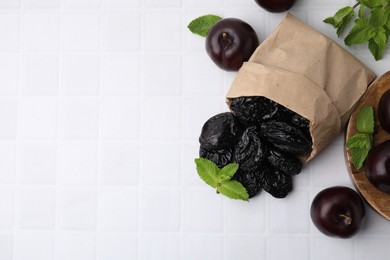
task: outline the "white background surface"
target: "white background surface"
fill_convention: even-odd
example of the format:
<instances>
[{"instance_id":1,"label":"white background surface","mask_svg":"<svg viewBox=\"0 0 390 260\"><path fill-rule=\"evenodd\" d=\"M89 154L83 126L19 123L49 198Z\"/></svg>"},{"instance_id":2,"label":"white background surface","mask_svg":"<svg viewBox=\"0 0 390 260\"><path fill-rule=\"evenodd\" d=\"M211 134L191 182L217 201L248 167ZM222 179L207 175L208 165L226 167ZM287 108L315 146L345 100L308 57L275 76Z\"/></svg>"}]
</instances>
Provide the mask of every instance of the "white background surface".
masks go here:
<instances>
[{"instance_id":1,"label":"white background surface","mask_svg":"<svg viewBox=\"0 0 390 260\"><path fill-rule=\"evenodd\" d=\"M204 39L189 33L186 27L190 20L207 13L243 19L253 26L262 40L271 33L285 15L267 13L250 0L0 0L0 260L119 260L148 259L169 260L316 259L387 259L390 253L390 223L367 207L366 222L360 233L350 240L328 238L319 233L310 221L309 205L317 192L332 185L352 186L344 164L341 135L294 179L294 190L286 199L278 200L263 192L248 203L230 200L217 195L198 178L193 160L198 154L197 139L204 121L216 113L227 111L224 96L235 74L219 70L208 58L204 49ZM298 0L291 13L335 40L335 30L321 21L349 2L345 0ZM348 49L362 60L379 75L388 70L390 62L390 52L386 52L383 61L375 62L365 46Z\"/></svg>"}]
</instances>

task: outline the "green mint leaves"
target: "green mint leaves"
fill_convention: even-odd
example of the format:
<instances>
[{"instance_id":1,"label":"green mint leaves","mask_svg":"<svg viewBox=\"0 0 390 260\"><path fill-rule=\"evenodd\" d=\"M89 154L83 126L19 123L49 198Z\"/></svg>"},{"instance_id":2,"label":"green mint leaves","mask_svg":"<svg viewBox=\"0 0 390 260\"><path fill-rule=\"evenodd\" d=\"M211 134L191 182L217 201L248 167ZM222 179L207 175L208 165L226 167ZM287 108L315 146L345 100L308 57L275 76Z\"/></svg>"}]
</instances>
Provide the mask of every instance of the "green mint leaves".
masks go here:
<instances>
[{"instance_id":1,"label":"green mint leaves","mask_svg":"<svg viewBox=\"0 0 390 260\"><path fill-rule=\"evenodd\" d=\"M214 26L218 21L222 19L221 17L214 15L209 14L207 15L201 16L191 21L187 27L192 33L197 34L203 37L206 37L208 32L212 26Z\"/></svg>"},{"instance_id":2,"label":"green mint leaves","mask_svg":"<svg viewBox=\"0 0 390 260\"><path fill-rule=\"evenodd\" d=\"M337 31L338 38L340 36L351 21L355 15L355 8L360 5L353 27L350 30L344 40L345 44L348 46L368 43L368 48L376 60L382 59L384 50L386 49L388 43L388 39L390 35L390 0L360 0L352 7L348 6L342 8L336 12L334 16L326 18L324 22L332 25Z\"/></svg>"},{"instance_id":3,"label":"green mint leaves","mask_svg":"<svg viewBox=\"0 0 390 260\"><path fill-rule=\"evenodd\" d=\"M216 189L217 193L220 193L232 199L238 199L248 201L249 197L247 191L240 182L231 179L234 175L238 169L239 165L235 163L228 164L221 169L219 169L215 163L211 161L204 158L195 158L196 167L198 174L202 180L212 187Z\"/></svg>"},{"instance_id":4,"label":"green mint leaves","mask_svg":"<svg viewBox=\"0 0 390 260\"><path fill-rule=\"evenodd\" d=\"M351 152L351 158L353 166L358 170L362 168L365 160L372 146L372 141L373 137L372 136L374 132L374 114L372 106L365 106L358 112L356 126L358 133L350 137L347 142L346 146Z\"/></svg>"}]
</instances>

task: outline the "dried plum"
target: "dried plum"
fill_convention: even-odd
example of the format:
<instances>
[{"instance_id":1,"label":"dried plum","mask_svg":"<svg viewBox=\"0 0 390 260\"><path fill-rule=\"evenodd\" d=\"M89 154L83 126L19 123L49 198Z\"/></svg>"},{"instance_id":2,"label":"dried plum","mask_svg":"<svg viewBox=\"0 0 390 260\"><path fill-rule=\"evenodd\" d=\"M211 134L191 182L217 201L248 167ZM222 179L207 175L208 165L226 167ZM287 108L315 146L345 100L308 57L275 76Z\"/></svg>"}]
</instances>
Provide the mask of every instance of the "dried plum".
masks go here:
<instances>
[{"instance_id":1,"label":"dried plum","mask_svg":"<svg viewBox=\"0 0 390 260\"><path fill-rule=\"evenodd\" d=\"M267 98L260 96L251 96L249 97L244 97L232 98L228 101L230 101L230 108L233 113L237 116L241 123L248 125L258 125L265 121L270 119L277 115L280 105L277 103Z\"/></svg>"},{"instance_id":2,"label":"dried plum","mask_svg":"<svg viewBox=\"0 0 390 260\"><path fill-rule=\"evenodd\" d=\"M243 133L235 146L234 151L234 157L233 161L239 164L240 168L248 170L254 169L255 170L259 168L263 160L266 158L267 148L264 142L261 141L258 135L256 127L248 127Z\"/></svg>"},{"instance_id":3,"label":"dried plum","mask_svg":"<svg viewBox=\"0 0 390 260\"><path fill-rule=\"evenodd\" d=\"M270 165L286 174L287 175L296 175L300 173L302 169L302 162L298 159L292 155L281 152L275 149L269 149L269 153L268 154L267 159Z\"/></svg>"},{"instance_id":4,"label":"dried plum","mask_svg":"<svg viewBox=\"0 0 390 260\"><path fill-rule=\"evenodd\" d=\"M266 137L271 144L278 149L284 152L289 153L296 155L301 155L306 154L311 151L312 142L311 139L307 138L305 134L299 129L284 122L272 120L267 122L266 122L261 125L261 131L262 135Z\"/></svg>"},{"instance_id":5,"label":"dried plum","mask_svg":"<svg viewBox=\"0 0 390 260\"><path fill-rule=\"evenodd\" d=\"M263 189L274 197L277 198L282 198L286 197L288 193L292 190L292 176L283 174L282 172L278 170L268 166L265 171L262 180L262 185Z\"/></svg>"},{"instance_id":6,"label":"dried plum","mask_svg":"<svg viewBox=\"0 0 390 260\"><path fill-rule=\"evenodd\" d=\"M220 168L232 162L232 157L233 154L232 149L218 150L212 150L212 151L205 149L201 144L199 152L199 156L202 158L205 158L212 161Z\"/></svg>"},{"instance_id":7,"label":"dried plum","mask_svg":"<svg viewBox=\"0 0 390 260\"><path fill-rule=\"evenodd\" d=\"M264 173L262 169L254 170L256 171L251 170L247 170L240 167L236 173L234 175L232 179L235 180L239 181L246 189L250 198L261 192L262 188L262 183L261 181L263 177Z\"/></svg>"},{"instance_id":8,"label":"dried plum","mask_svg":"<svg viewBox=\"0 0 390 260\"><path fill-rule=\"evenodd\" d=\"M203 126L199 140L200 144L206 149L210 151L220 150L231 147L232 143L234 143L239 135L240 131L240 127L239 122L233 114L229 112L225 112L216 115L207 120Z\"/></svg>"}]
</instances>

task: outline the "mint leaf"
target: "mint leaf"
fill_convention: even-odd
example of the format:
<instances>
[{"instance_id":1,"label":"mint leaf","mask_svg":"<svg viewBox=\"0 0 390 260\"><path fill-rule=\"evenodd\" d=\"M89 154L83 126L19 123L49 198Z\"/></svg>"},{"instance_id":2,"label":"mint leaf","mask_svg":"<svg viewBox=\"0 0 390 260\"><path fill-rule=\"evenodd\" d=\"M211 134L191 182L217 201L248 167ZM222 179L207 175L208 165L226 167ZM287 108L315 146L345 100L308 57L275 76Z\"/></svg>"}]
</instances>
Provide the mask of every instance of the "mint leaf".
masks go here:
<instances>
[{"instance_id":1,"label":"mint leaf","mask_svg":"<svg viewBox=\"0 0 390 260\"><path fill-rule=\"evenodd\" d=\"M374 57L376 61L380 60L382 56L381 55L379 47L375 42L373 39L370 39L368 43L368 46L370 51Z\"/></svg>"},{"instance_id":2,"label":"mint leaf","mask_svg":"<svg viewBox=\"0 0 390 260\"><path fill-rule=\"evenodd\" d=\"M231 163L225 166L220 170L219 179L222 182L226 180L230 180L234 175L237 171L239 167L240 166L236 163Z\"/></svg>"},{"instance_id":3,"label":"mint leaf","mask_svg":"<svg viewBox=\"0 0 390 260\"><path fill-rule=\"evenodd\" d=\"M365 14L365 5L361 3L360 4L360 5L358 13L358 17L360 18L364 18Z\"/></svg>"},{"instance_id":4,"label":"mint leaf","mask_svg":"<svg viewBox=\"0 0 390 260\"><path fill-rule=\"evenodd\" d=\"M352 7L348 6L347 7L341 8L333 17L329 17L323 20L323 22L327 23L332 24L334 28L337 28L337 35L340 36L343 31L348 23L349 23L354 15L354 10Z\"/></svg>"},{"instance_id":5,"label":"mint leaf","mask_svg":"<svg viewBox=\"0 0 390 260\"><path fill-rule=\"evenodd\" d=\"M360 3L370 8L371 9L375 8L376 7L381 7L383 4L382 0L360 0Z\"/></svg>"},{"instance_id":6,"label":"mint leaf","mask_svg":"<svg viewBox=\"0 0 390 260\"><path fill-rule=\"evenodd\" d=\"M215 15L208 14L208 15L201 16L191 21L187 27L192 33L197 34L203 37L206 37L208 32L212 26L213 26L219 21L223 18L220 17Z\"/></svg>"},{"instance_id":7,"label":"mint leaf","mask_svg":"<svg viewBox=\"0 0 390 260\"><path fill-rule=\"evenodd\" d=\"M349 46L355 44L361 44L367 41L372 38L375 34L375 30L368 25L368 21L364 19L357 19L354 26L344 40L345 44Z\"/></svg>"},{"instance_id":8,"label":"mint leaf","mask_svg":"<svg viewBox=\"0 0 390 260\"><path fill-rule=\"evenodd\" d=\"M384 26L388 20L389 14L388 8L375 8L373 9L372 9L370 18L369 19L369 26L376 28L378 28Z\"/></svg>"},{"instance_id":9,"label":"mint leaf","mask_svg":"<svg viewBox=\"0 0 390 260\"><path fill-rule=\"evenodd\" d=\"M369 134L373 134L374 132L374 115L373 108L370 106L365 106L361 108L359 112L358 112L356 125L358 132L363 133Z\"/></svg>"},{"instance_id":10,"label":"mint leaf","mask_svg":"<svg viewBox=\"0 0 390 260\"><path fill-rule=\"evenodd\" d=\"M202 158L197 158L196 160L195 158L196 167L198 174L202 180L206 182L209 185L214 188L216 188L219 182L218 177L219 172L220 170L217 165L213 162L209 160Z\"/></svg>"},{"instance_id":11,"label":"mint leaf","mask_svg":"<svg viewBox=\"0 0 390 260\"><path fill-rule=\"evenodd\" d=\"M240 182L233 180L222 183L218 188L217 186L217 191L226 196L232 199L238 199L247 201L249 200L249 196L246 189L244 187Z\"/></svg>"},{"instance_id":12,"label":"mint leaf","mask_svg":"<svg viewBox=\"0 0 390 260\"><path fill-rule=\"evenodd\" d=\"M335 24L334 18L333 17L329 17L325 19L324 18L323 22L326 23L330 24L334 26L334 28L338 28L337 27Z\"/></svg>"},{"instance_id":13,"label":"mint leaf","mask_svg":"<svg viewBox=\"0 0 390 260\"><path fill-rule=\"evenodd\" d=\"M371 147L371 140L370 135L362 133L357 133L349 138L346 144L346 147L351 149L354 148L366 148L370 149Z\"/></svg>"},{"instance_id":14,"label":"mint leaf","mask_svg":"<svg viewBox=\"0 0 390 260\"><path fill-rule=\"evenodd\" d=\"M351 158L354 168L358 170L362 168L365 160L368 155L370 149L366 148L352 148L351 151Z\"/></svg>"}]
</instances>

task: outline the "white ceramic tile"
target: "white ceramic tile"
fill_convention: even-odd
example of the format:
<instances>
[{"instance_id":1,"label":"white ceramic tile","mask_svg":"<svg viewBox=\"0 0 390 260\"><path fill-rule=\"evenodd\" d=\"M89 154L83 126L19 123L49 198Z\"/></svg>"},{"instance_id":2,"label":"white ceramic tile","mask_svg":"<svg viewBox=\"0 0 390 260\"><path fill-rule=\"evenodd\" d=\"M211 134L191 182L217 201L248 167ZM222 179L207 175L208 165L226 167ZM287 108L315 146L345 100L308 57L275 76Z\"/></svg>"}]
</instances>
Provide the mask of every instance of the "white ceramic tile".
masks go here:
<instances>
[{"instance_id":1,"label":"white ceramic tile","mask_svg":"<svg viewBox=\"0 0 390 260\"><path fill-rule=\"evenodd\" d=\"M180 178L180 164L176 163L180 160L180 149L179 145L175 144L170 144L168 143L160 144L149 143L144 145L143 154L143 159L141 179L144 185L178 185Z\"/></svg>"},{"instance_id":2,"label":"white ceramic tile","mask_svg":"<svg viewBox=\"0 0 390 260\"><path fill-rule=\"evenodd\" d=\"M17 147L15 142L0 142L0 184L10 184L15 183L16 176L17 158Z\"/></svg>"},{"instance_id":3,"label":"white ceramic tile","mask_svg":"<svg viewBox=\"0 0 390 260\"><path fill-rule=\"evenodd\" d=\"M21 0L2 0L0 3L0 8L8 9L9 8L19 8L20 6L20 4Z\"/></svg>"},{"instance_id":4,"label":"white ceramic tile","mask_svg":"<svg viewBox=\"0 0 390 260\"><path fill-rule=\"evenodd\" d=\"M196 34L191 33L187 28L187 27L191 21L205 14L203 10L195 11L191 8L183 16L185 27L184 31L183 31L185 39L185 49L186 53L196 52L201 53L206 53L205 50L205 38L200 36ZM221 10L216 10L219 8L211 8L209 6L207 12L210 13L217 15L222 16L222 14Z\"/></svg>"},{"instance_id":5,"label":"white ceramic tile","mask_svg":"<svg viewBox=\"0 0 390 260\"><path fill-rule=\"evenodd\" d=\"M266 240L264 237L255 235L229 235L225 237L224 259L229 260L255 259L266 259Z\"/></svg>"},{"instance_id":6,"label":"white ceramic tile","mask_svg":"<svg viewBox=\"0 0 390 260\"><path fill-rule=\"evenodd\" d=\"M144 108L144 135L147 140L177 140L180 136L180 120L181 102L179 99L171 98L148 98L143 102Z\"/></svg>"},{"instance_id":7,"label":"white ceramic tile","mask_svg":"<svg viewBox=\"0 0 390 260\"><path fill-rule=\"evenodd\" d=\"M311 240L311 248L310 255L312 259L322 260L326 260L330 258L336 260L350 260L354 259L354 244L352 239L338 239L322 236L320 237L316 237Z\"/></svg>"},{"instance_id":8,"label":"white ceramic tile","mask_svg":"<svg viewBox=\"0 0 390 260\"><path fill-rule=\"evenodd\" d=\"M46 13L27 13L24 17L24 49L28 51L58 51L60 43L60 13Z\"/></svg>"},{"instance_id":9,"label":"white ceramic tile","mask_svg":"<svg viewBox=\"0 0 390 260\"><path fill-rule=\"evenodd\" d=\"M380 238L378 237L368 238L360 237L362 238L357 238L357 240L355 252L355 258L356 260L371 259L383 259L387 258L390 253L390 249L388 245L388 238Z\"/></svg>"},{"instance_id":10,"label":"white ceramic tile","mask_svg":"<svg viewBox=\"0 0 390 260\"><path fill-rule=\"evenodd\" d=\"M292 235L285 237L272 237L268 239L267 244L267 251L268 249L267 255L268 255L267 259L273 260L288 259L309 259L309 239L306 237L300 237Z\"/></svg>"},{"instance_id":11,"label":"white ceramic tile","mask_svg":"<svg viewBox=\"0 0 390 260\"><path fill-rule=\"evenodd\" d=\"M15 255L14 259L19 260L29 260L33 259L46 260L50 260L54 259L55 255L54 248L55 250L55 239L54 233L34 232L23 232L16 235L15 242Z\"/></svg>"},{"instance_id":12,"label":"white ceramic tile","mask_svg":"<svg viewBox=\"0 0 390 260\"><path fill-rule=\"evenodd\" d=\"M111 259L120 260L137 259L137 235L130 233L101 233L98 239L98 254L100 260L113 260Z\"/></svg>"},{"instance_id":13,"label":"white ceramic tile","mask_svg":"<svg viewBox=\"0 0 390 260\"><path fill-rule=\"evenodd\" d=\"M192 9L192 8L207 7L221 6L223 1L221 0L188 0L184 0L187 6Z\"/></svg>"},{"instance_id":14,"label":"white ceramic tile","mask_svg":"<svg viewBox=\"0 0 390 260\"><path fill-rule=\"evenodd\" d=\"M56 8L60 7L60 0L24 0L24 5L26 8L41 9L52 8Z\"/></svg>"},{"instance_id":15,"label":"white ceramic tile","mask_svg":"<svg viewBox=\"0 0 390 260\"><path fill-rule=\"evenodd\" d=\"M181 56L177 55L149 55L144 58L145 69L144 72L144 77L145 93L150 96L175 96L180 95L181 91L182 81L182 65Z\"/></svg>"},{"instance_id":16,"label":"white ceramic tile","mask_svg":"<svg viewBox=\"0 0 390 260\"><path fill-rule=\"evenodd\" d=\"M222 221L223 221L222 202L226 198L221 195L217 194L215 190L206 184L203 185L206 187L198 188L188 188L184 190L183 201L182 208L183 206L183 216L184 230L192 232L221 232L223 228Z\"/></svg>"},{"instance_id":17,"label":"white ceramic tile","mask_svg":"<svg viewBox=\"0 0 390 260\"><path fill-rule=\"evenodd\" d=\"M14 225L14 221L15 197L15 189L13 188L0 188L0 212L2 212L2 214L0 214L0 229L13 229ZM0 259L2 259L1 256L1 249L0 252Z\"/></svg>"},{"instance_id":18,"label":"white ceramic tile","mask_svg":"<svg viewBox=\"0 0 390 260\"><path fill-rule=\"evenodd\" d=\"M309 217L310 207L309 195L307 191L303 190L296 190L296 189L289 193L287 197L283 199L276 199L267 194L268 206L268 210L267 212L268 216L269 230L273 233L293 234L298 233L308 233L309 231L310 215ZM276 215L279 221L273 221Z\"/></svg>"},{"instance_id":19,"label":"white ceramic tile","mask_svg":"<svg viewBox=\"0 0 390 260\"><path fill-rule=\"evenodd\" d=\"M57 220L59 227L64 230L92 230L96 229L97 221L97 194L95 190L91 189L61 189L58 193Z\"/></svg>"},{"instance_id":20,"label":"white ceramic tile","mask_svg":"<svg viewBox=\"0 0 390 260\"><path fill-rule=\"evenodd\" d=\"M141 75L140 77L141 63L139 56L127 55L113 55L111 56L104 56L103 59L102 83L102 93L106 95L136 95L140 93Z\"/></svg>"},{"instance_id":21,"label":"white ceramic tile","mask_svg":"<svg viewBox=\"0 0 390 260\"><path fill-rule=\"evenodd\" d=\"M366 210L365 219L363 223L359 232L359 235L369 235L367 234L376 235L386 235L390 233L390 226L386 224L388 224L388 220L375 211L366 203L365 205Z\"/></svg>"},{"instance_id":22,"label":"white ceramic tile","mask_svg":"<svg viewBox=\"0 0 390 260\"><path fill-rule=\"evenodd\" d=\"M31 185L37 184L42 185L53 185L56 183L57 161L57 145L54 143L44 143L40 142L36 143L23 143L21 149L21 166L20 182L24 184Z\"/></svg>"},{"instance_id":23,"label":"white ceramic tile","mask_svg":"<svg viewBox=\"0 0 390 260\"><path fill-rule=\"evenodd\" d=\"M199 234L186 234L184 241L184 259L189 260L200 260L198 259L207 260L222 260L223 258L221 253L223 248L223 240L222 236L217 235Z\"/></svg>"},{"instance_id":24,"label":"white ceramic tile","mask_svg":"<svg viewBox=\"0 0 390 260\"><path fill-rule=\"evenodd\" d=\"M95 51L99 50L100 36L100 16L95 13L67 13L64 18L64 33L63 38L64 49L67 51Z\"/></svg>"},{"instance_id":25,"label":"white ceramic tile","mask_svg":"<svg viewBox=\"0 0 390 260\"><path fill-rule=\"evenodd\" d=\"M96 8L100 7L102 0L65 0L65 7L70 8Z\"/></svg>"},{"instance_id":26,"label":"white ceramic tile","mask_svg":"<svg viewBox=\"0 0 390 260\"><path fill-rule=\"evenodd\" d=\"M261 193L255 197L250 199L249 203L241 201L234 200L230 200L225 203L224 216L225 230L229 232L240 233L264 233L266 228L265 223L266 212L265 211L265 199Z\"/></svg>"},{"instance_id":27,"label":"white ceramic tile","mask_svg":"<svg viewBox=\"0 0 390 260\"><path fill-rule=\"evenodd\" d=\"M1 13L0 14L0 33L1 35L5 35L8 37L3 37L2 41L0 43L0 51L9 51L9 52L18 50L20 45L19 42L20 38L19 34L20 24L20 16L18 13L14 12L11 13L3 12Z\"/></svg>"},{"instance_id":28,"label":"white ceramic tile","mask_svg":"<svg viewBox=\"0 0 390 260\"><path fill-rule=\"evenodd\" d=\"M121 12L119 13L110 13L106 15L105 20L105 24L103 37L104 47L105 50L114 52L129 51L138 51L140 48L140 15L137 13L125 13Z\"/></svg>"},{"instance_id":29,"label":"white ceramic tile","mask_svg":"<svg viewBox=\"0 0 390 260\"><path fill-rule=\"evenodd\" d=\"M55 190L50 188L24 188L18 192L17 198L17 227L24 229L53 229L55 221Z\"/></svg>"},{"instance_id":30,"label":"white ceramic tile","mask_svg":"<svg viewBox=\"0 0 390 260\"><path fill-rule=\"evenodd\" d=\"M13 243L14 245L13 239L13 235L10 233L0 233L0 244L2 245L0 248L0 259L5 260L13 260Z\"/></svg>"},{"instance_id":31,"label":"white ceramic tile","mask_svg":"<svg viewBox=\"0 0 390 260\"><path fill-rule=\"evenodd\" d=\"M58 108L59 104L57 99L47 98L30 98L21 100L20 129L21 138L26 139L40 140L45 139L53 139L57 138L57 134Z\"/></svg>"},{"instance_id":32,"label":"white ceramic tile","mask_svg":"<svg viewBox=\"0 0 390 260\"><path fill-rule=\"evenodd\" d=\"M184 67L183 76L183 94L188 95L196 96L200 95L204 96L217 95L223 95L222 91L223 75L223 71L216 66L210 59L205 52L201 52L203 53L185 55L184 58L183 69Z\"/></svg>"},{"instance_id":33,"label":"white ceramic tile","mask_svg":"<svg viewBox=\"0 0 390 260\"><path fill-rule=\"evenodd\" d=\"M164 189L162 188L150 189L144 188L142 194L141 201L141 226L142 230L147 231L166 231L173 232L180 230L181 217L180 219L180 191L177 189Z\"/></svg>"},{"instance_id":34,"label":"white ceramic tile","mask_svg":"<svg viewBox=\"0 0 390 260\"><path fill-rule=\"evenodd\" d=\"M140 135L140 107L139 100L134 98L119 98L114 97L110 98L104 98L101 103L101 108L100 112L101 118L101 134L103 139L108 140L130 140L138 139Z\"/></svg>"},{"instance_id":35,"label":"white ceramic tile","mask_svg":"<svg viewBox=\"0 0 390 260\"><path fill-rule=\"evenodd\" d=\"M98 109L99 105L97 99L90 99L68 98L63 100L62 105L61 124L61 137L67 139L80 140L87 140L96 139L98 136Z\"/></svg>"},{"instance_id":36,"label":"white ceramic tile","mask_svg":"<svg viewBox=\"0 0 390 260\"><path fill-rule=\"evenodd\" d=\"M19 76L19 57L14 55L4 55L0 57L0 96L3 95L16 95L18 92L18 85L20 80Z\"/></svg>"},{"instance_id":37,"label":"white ceramic tile","mask_svg":"<svg viewBox=\"0 0 390 260\"><path fill-rule=\"evenodd\" d=\"M146 51L180 51L182 47L182 31L184 27L182 25L182 15L178 12L169 12L157 13L145 13L145 32L144 45ZM167 31L166 28L171 28Z\"/></svg>"},{"instance_id":38,"label":"white ceramic tile","mask_svg":"<svg viewBox=\"0 0 390 260\"><path fill-rule=\"evenodd\" d=\"M140 5L140 0L103 0L106 7L117 8L126 8L139 7Z\"/></svg>"},{"instance_id":39,"label":"white ceramic tile","mask_svg":"<svg viewBox=\"0 0 390 260\"><path fill-rule=\"evenodd\" d=\"M2 127L0 127L0 139L13 139L16 137L17 133L17 122L18 104L17 99L0 98L0 120L2 123Z\"/></svg>"},{"instance_id":40,"label":"white ceramic tile","mask_svg":"<svg viewBox=\"0 0 390 260\"><path fill-rule=\"evenodd\" d=\"M99 92L99 83L100 61L99 56L91 55L70 55L64 57L63 62L63 74L62 78L63 82L62 90L63 94L68 95L97 95Z\"/></svg>"},{"instance_id":41,"label":"white ceramic tile","mask_svg":"<svg viewBox=\"0 0 390 260\"><path fill-rule=\"evenodd\" d=\"M165 8L170 7L180 7L182 3L182 0L172 0L164 1L164 3L160 1L156 0L147 0L146 2L146 6L149 7Z\"/></svg>"},{"instance_id":42,"label":"white ceramic tile","mask_svg":"<svg viewBox=\"0 0 390 260\"><path fill-rule=\"evenodd\" d=\"M220 113L228 111L228 109L225 103L225 99L222 97L189 97L184 99L183 106L182 118L183 130L183 139L193 141L197 141L201 133L202 127L207 120L212 117Z\"/></svg>"},{"instance_id":43,"label":"white ceramic tile","mask_svg":"<svg viewBox=\"0 0 390 260\"><path fill-rule=\"evenodd\" d=\"M61 146L60 157L60 172L59 183L65 185L95 185L97 182L97 173L98 151L97 145L93 143L66 143Z\"/></svg>"},{"instance_id":44,"label":"white ceramic tile","mask_svg":"<svg viewBox=\"0 0 390 260\"><path fill-rule=\"evenodd\" d=\"M182 154L181 159L182 165L181 163L182 175L181 173L182 179L182 183L187 186L202 186L204 185L204 181L200 178L196 170L194 159L199 157L199 144L196 140L192 142L186 143L182 145Z\"/></svg>"},{"instance_id":45,"label":"white ceramic tile","mask_svg":"<svg viewBox=\"0 0 390 260\"><path fill-rule=\"evenodd\" d=\"M96 238L94 234L88 233L60 233L56 239L56 253L58 260L96 260Z\"/></svg>"},{"instance_id":46,"label":"white ceramic tile","mask_svg":"<svg viewBox=\"0 0 390 260\"><path fill-rule=\"evenodd\" d=\"M139 180L139 171L140 149L139 145L132 143L103 143L100 147L100 155L99 159L100 165L100 183L104 185L134 185L138 184Z\"/></svg>"},{"instance_id":47,"label":"white ceramic tile","mask_svg":"<svg viewBox=\"0 0 390 260\"><path fill-rule=\"evenodd\" d=\"M149 260L177 260L181 259L180 256L180 244L181 246L180 235L176 234L149 233L151 234L142 234L140 240L140 259Z\"/></svg>"},{"instance_id":48,"label":"white ceramic tile","mask_svg":"<svg viewBox=\"0 0 390 260\"><path fill-rule=\"evenodd\" d=\"M132 188L128 189L116 188L114 189L105 189L100 192L99 203L99 228L105 230L117 230L136 231L138 228L139 219L138 221L138 196L137 189Z\"/></svg>"},{"instance_id":49,"label":"white ceramic tile","mask_svg":"<svg viewBox=\"0 0 390 260\"><path fill-rule=\"evenodd\" d=\"M57 55L30 55L25 57L24 64L24 82L22 88L22 93L25 95L30 95L35 96L40 95L49 96L58 95L59 67L59 59Z\"/></svg>"}]
</instances>

